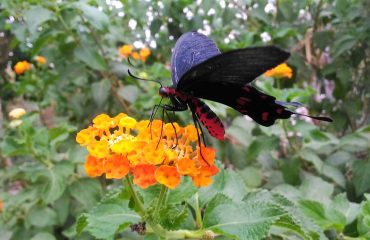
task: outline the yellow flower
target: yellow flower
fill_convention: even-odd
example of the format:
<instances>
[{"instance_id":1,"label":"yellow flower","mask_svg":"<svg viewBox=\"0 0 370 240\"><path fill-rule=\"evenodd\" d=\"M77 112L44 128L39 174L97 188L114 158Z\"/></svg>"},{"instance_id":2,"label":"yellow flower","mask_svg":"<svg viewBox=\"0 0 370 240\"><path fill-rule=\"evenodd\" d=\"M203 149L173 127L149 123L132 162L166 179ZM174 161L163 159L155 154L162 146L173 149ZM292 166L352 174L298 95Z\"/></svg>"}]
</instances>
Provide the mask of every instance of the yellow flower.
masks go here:
<instances>
[{"instance_id":1,"label":"yellow flower","mask_svg":"<svg viewBox=\"0 0 370 240\"><path fill-rule=\"evenodd\" d=\"M131 55L133 49L133 45L124 45L120 47L119 50L120 55L126 58Z\"/></svg>"},{"instance_id":2,"label":"yellow flower","mask_svg":"<svg viewBox=\"0 0 370 240\"><path fill-rule=\"evenodd\" d=\"M201 187L211 184L213 176L218 173L218 168L214 164L215 152L214 148L202 147L200 151L197 141L198 141L195 127L191 125L183 128L176 123L170 124L165 124L159 120L155 120L151 123L147 120L138 122L133 118L121 113L113 118L105 114L98 115L93 121L93 125L80 131L76 137L76 141L82 146L86 147L89 153L88 157L85 164L85 169L88 176L95 177L104 174L106 178L122 178L131 173L133 176L133 182L143 189L158 183L164 185L169 188L174 189L180 184L182 176L190 176L196 186Z\"/></svg>"},{"instance_id":3,"label":"yellow flower","mask_svg":"<svg viewBox=\"0 0 370 240\"><path fill-rule=\"evenodd\" d=\"M292 78L293 72L291 68L285 63L283 63L272 69L265 72L264 75L264 76L269 77L274 77L281 78L285 77L288 78Z\"/></svg>"},{"instance_id":4,"label":"yellow flower","mask_svg":"<svg viewBox=\"0 0 370 240\"><path fill-rule=\"evenodd\" d=\"M47 60L45 57L41 56L37 56L33 59L35 59L35 61L41 65L42 65L46 64Z\"/></svg>"},{"instance_id":5,"label":"yellow flower","mask_svg":"<svg viewBox=\"0 0 370 240\"><path fill-rule=\"evenodd\" d=\"M22 117L22 116L26 114L26 113L25 109L21 108L16 108L12 110L8 113L8 114L10 118L14 119L18 119Z\"/></svg>"},{"instance_id":6,"label":"yellow flower","mask_svg":"<svg viewBox=\"0 0 370 240\"><path fill-rule=\"evenodd\" d=\"M27 61L20 61L19 63L18 61L14 67L14 69L15 73L19 75L25 73L23 72L27 71L31 69L31 64Z\"/></svg>"},{"instance_id":7,"label":"yellow flower","mask_svg":"<svg viewBox=\"0 0 370 240\"><path fill-rule=\"evenodd\" d=\"M19 126L23 123L23 121L19 119L15 119L17 120L12 120L9 124L9 125L11 128L15 128Z\"/></svg>"}]
</instances>

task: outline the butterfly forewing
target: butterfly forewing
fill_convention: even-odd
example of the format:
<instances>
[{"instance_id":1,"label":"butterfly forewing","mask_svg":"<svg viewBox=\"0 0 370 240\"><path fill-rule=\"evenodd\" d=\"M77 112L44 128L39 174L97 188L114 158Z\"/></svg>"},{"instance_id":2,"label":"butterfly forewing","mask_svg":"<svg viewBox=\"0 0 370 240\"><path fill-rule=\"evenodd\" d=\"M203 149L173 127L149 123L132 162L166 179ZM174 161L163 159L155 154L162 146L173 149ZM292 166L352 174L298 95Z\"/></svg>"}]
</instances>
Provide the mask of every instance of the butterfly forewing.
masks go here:
<instances>
[{"instance_id":1,"label":"butterfly forewing","mask_svg":"<svg viewBox=\"0 0 370 240\"><path fill-rule=\"evenodd\" d=\"M176 87L182 76L187 72L193 67L216 55L221 54L215 43L210 39L204 35L200 34L196 32L189 32L182 35L177 41L172 54L171 63L171 72L172 76L173 86Z\"/></svg>"},{"instance_id":2,"label":"butterfly forewing","mask_svg":"<svg viewBox=\"0 0 370 240\"><path fill-rule=\"evenodd\" d=\"M259 47L239 49L217 55L193 67L184 74L180 79L177 85L178 90L186 92L191 92L195 90L205 83L210 84L234 84L243 85L252 81L261 74L283 62L290 56L290 54L274 46L269 46L265 47Z\"/></svg>"}]
</instances>

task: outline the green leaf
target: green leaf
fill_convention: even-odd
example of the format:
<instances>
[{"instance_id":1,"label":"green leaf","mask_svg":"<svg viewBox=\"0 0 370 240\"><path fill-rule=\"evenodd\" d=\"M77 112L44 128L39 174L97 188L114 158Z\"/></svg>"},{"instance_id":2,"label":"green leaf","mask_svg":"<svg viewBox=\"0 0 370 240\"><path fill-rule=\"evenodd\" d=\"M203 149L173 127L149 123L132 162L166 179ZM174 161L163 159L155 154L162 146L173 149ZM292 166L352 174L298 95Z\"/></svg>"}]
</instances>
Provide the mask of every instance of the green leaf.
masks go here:
<instances>
[{"instance_id":1,"label":"green leaf","mask_svg":"<svg viewBox=\"0 0 370 240\"><path fill-rule=\"evenodd\" d=\"M263 179L263 175L262 170L254 167L248 167L240 171L238 171L239 174L243 179L248 187L255 188L261 186Z\"/></svg>"},{"instance_id":2,"label":"green leaf","mask_svg":"<svg viewBox=\"0 0 370 240\"><path fill-rule=\"evenodd\" d=\"M102 189L100 183L95 179L85 178L81 178L72 183L72 184L69 188L72 197L76 199L85 209L90 209L98 202L101 197L102 193Z\"/></svg>"},{"instance_id":3,"label":"green leaf","mask_svg":"<svg viewBox=\"0 0 370 240\"><path fill-rule=\"evenodd\" d=\"M87 4L82 2L78 2L80 3L76 3L75 6L80 9L83 13L83 14L91 25L100 30L104 30L108 25L109 23L109 19L107 15L102 11L98 11L100 10L98 8Z\"/></svg>"},{"instance_id":4,"label":"green leaf","mask_svg":"<svg viewBox=\"0 0 370 240\"><path fill-rule=\"evenodd\" d=\"M50 145L54 146L64 141L68 138L69 134L69 129L68 129L65 127L55 127L51 129L50 129L48 134L49 136Z\"/></svg>"},{"instance_id":5,"label":"green leaf","mask_svg":"<svg viewBox=\"0 0 370 240\"><path fill-rule=\"evenodd\" d=\"M313 165L318 173L320 173L322 172L323 164L322 160L319 157L319 156L314 153L315 152L307 148L303 148L299 153L299 156L303 159L313 164Z\"/></svg>"},{"instance_id":6,"label":"green leaf","mask_svg":"<svg viewBox=\"0 0 370 240\"><path fill-rule=\"evenodd\" d=\"M202 205L210 201L216 194L221 193L235 201L240 201L244 196L247 191L246 185L241 177L234 171L230 170L226 170L220 169L220 172L214 177L214 181L212 185L199 189L199 198L202 204Z\"/></svg>"},{"instance_id":7,"label":"green leaf","mask_svg":"<svg viewBox=\"0 0 370 240\"><path fill-rule=\"evenodd\" d=\"M74 169L74 165L68 162L61 162L57 164L56 164L51 168L50 168L46 174L47 180L42 191L43 199L46 203L50 203L53 202L60 197L63 193L67 185L67 178L73 173Z\"/></svg>"},{"instance_id":8,"label":"green leaf","mask_svg":"<svg viewBox=\"0 0 370 240\"><path fill-rule=\"evenodd\" d=\"M317 201L322 203L326 205L327 207L331 202L331 195L333 194L334 190L334 186L318 177L312 176L308 176L303 182L300 188L302 194L302 198L304 199Z\"/></svg>"},{"instance_id":9,"label":"green leaf","mask_svg":"<svg viewBox=\"0 0 370 240\"><path fill-rule=\"evenodd\" d=\"M138 97L140 93L140 91L137 86L133 85L124 85L126 86L121 86L118 90L118 95L127 101L131 103L135 102L135 101Z\"/></svg>"},{"instance_id":10,"label":"green leaf","mask_svg":"<svg viewBox=\"0 0 370 240\"><path fill-rule=\"evenodd\" d=\"M111 84L109 80L101 80L101 81L93 83L91 86L92 98L93 98L95 103L100 107L104 106L107 100L110 95Z\"/></svg>"},{"instance_id":11,"label":"green leaf","mask_svg":"<svg viewBox=\"0 0 370 240\"><path fill-rule=\"evenodd\" d=\"M91 46L79 45L75 48L74 53L75 57L83 62L93 69L101 71L104 71L107 67L103 58L94 47Z\"/></svg>"},{"instance_id":12,"label":"green leaf","mask_svg":"<svg viewBox=\"0 0 370 240\"><path fill-rule=\"evenodd\" d=\"M348 35L344 35L334 42L334 45L332 51L333 52L332 57L335 58L339 57L341 55L346 52L350 50L356 45L358 41L354 36Z\"/></svg>"},{"instance_id":13,"label":"green leaf","mask_svg":"<svg viewBox=\"0 0 370 240\"><path fill-rule=\"evenodd\" d=\"M204 216L204 227L218 233L233 239L243 239L258 240L265 237L272 224L284 214L282 210L274 206L262 203L251 203L241 202L237 204L231 201L230 199L216 195L214 199L208 204L212 207L207 207Z\"/></svg>"},{"instance_id":14,"label":"green leaf","mask_svg":"<svg viewBox=\"0 0 370 240\"><path fill-rule=\"evenodd\" d=\"M82 230L87 231L92 235L97 238L102 239L106 239L113 236L117 231L121 231L131 224L139 222L141 219L141 217L131 210L128 205L129 201L122 199L119 193L110 196L109 198L105 199L101 202L88 213L81 216L78 220L77 226L77 230L80 234Z\"/></svg>"},{"instance_id":15,"label":"green leaf","mask_svg":"<svg viewBox=\"0 0 370 240\"><path fill-rule=\"evenodd\" d=\"M353 183L356 191L356 195L359 196L370 189L370 173L369 175L370 169L370 161L356 161L353 165Z\"/></svg>"},{"instance_id":16,"label":"green leaf","mask_svg":"<svg viewBox=\"0 0 370 240\"><path fill-rule=\"evenodd\" d=\"M22 141L10 136L6 136L0 144L1 149L3 154L10 157L15 156L25 155L29 153L24 141Z\"/></svg>"},{"instance_id":17,"label":"green leaf","mask_svg":"<svg viewBox=\"0 0 370 240\"><path fill-rule=\"evenodd\" d=\"M67 219L70 213L71 197L68 191L64 191L64 194L57 200L55 202L53 206L57 214L58 219L58 223L61 225L63 225Z\"/></svg>"},{"instance_id":18,"label":"green leaf","mask_svg":"<svg viewBox=\"0 0 370 240\"><path fill-rule=\"evenodd\" d=\"M40 232L38 233L31 238L30 240L56 240L56 238L52 235L50 233L44 232Z\"/></svg>"},{"instance_id":19,"label":"green leaf","mask_svg":"<svg viewBox=\"0 0 370 240\"><path fill-rule=\"evenodd\" d=\"M25 14L24 12L24 17L25 17L29 32L33 35L37 32L37 29L39 25L47 21L52 18L53 13L50 11L40 6L33 6L35 7L31 7Z\"/></svg>"},{"instance_id":20,"label":"green leaf","mask_svg":"<svg viewBox=\"0 0 370 240\"><path fill-rule=\"evenodd\" d=\"M159 211L159 215L160 219L159 220L160 223L165 229L170 230L174 230L179 229L182 223L184 223L188 216L188 212L185 204L183 207L182 205L181 209L178 207L174 205L167 205Z\"/></svg>"},{"instance_id":21,"label":"green leaf","mask_svg":"<svg viewBox=\"0 0 370 240\"><path fill-rule=\"evenodd\" d=\"M36 206L32 207L27 216L26 221L30 224L32 225L40 228L52 226L57 224L57 216L54 210L46 206Z\"/></svg>"}]
</instances>

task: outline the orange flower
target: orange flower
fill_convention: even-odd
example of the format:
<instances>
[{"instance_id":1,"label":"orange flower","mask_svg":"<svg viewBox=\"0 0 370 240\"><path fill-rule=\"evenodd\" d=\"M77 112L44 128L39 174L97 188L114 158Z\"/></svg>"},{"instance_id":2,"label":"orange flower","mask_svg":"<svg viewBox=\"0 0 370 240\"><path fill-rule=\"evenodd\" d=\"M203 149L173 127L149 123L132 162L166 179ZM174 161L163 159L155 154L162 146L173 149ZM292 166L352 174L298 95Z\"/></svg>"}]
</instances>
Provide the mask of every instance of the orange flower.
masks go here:
<instances>
[{"instance_id":1,"label":"orange flower","mask_svg":"<svg viewBox=\"0 0 370 240\"><path fill-rule=\"evenodd\" d=\"M136 60L139 60L140 58L140 56L138 52L134 52L130 55Z\"/></svg>"},{"instance_id":2,"label":"orange flower","mask_svg":"<svg viewBox=\"0 0 370 240\"><path fill-rule=\"evenodd\" d=\"M2 212L4 208L4 204L2 199L0 199L0 214Z\"/></svg>"},{"instance_id":3,"label":"orange flower","mask_svg":"<svg viewBox=\"0 0 370 240\"><path fill-rule=\"evenodd\" d=\"M45 57L41 56L37 56L33 59L35 59L35 61L41 65L47 64L46 63L47 61Z\"/></svg>"},{"instance_id":4,"label":"orange flower","mask_svg":"<svg viewBox=\"0 0 370 240\"><path fill-rule=\"evenodd\" d=\"M287 78L292 78L293 72L291 68L285 63L283 63L270 70L266 71L264 74L264 76L269 77L273 77L282 78L286 77Z\"/></svg>"},{"instance_id":5,"label":"orange flower","mask_svg":"<svg viewBox=\"0 0 370 240\"><path fill-rule=\"evenodd\" d=\"M178 172L183 175L187 175L192 174L196 175L200 172L199 171L196 165L195 161L194 161L189 158L186 157L179 160L176 165L177 167Z\"/></svg>"},{"instance_id":6,"label":"orange flower","mask_svg":"<svg viewBox=\"0 0 370 240\"><path fill-rule=\"evenodd\" d=\"M212 165L214 163L215 155L215 149L211 148L207 148L202 146L200 151L200 148L197 148L198 159L202 160L200 161L202 165L207 166Z\"/></svg>"},{"instance_id":7,"label":"orange flower","mask_svg":"<svg viewBox=\"0 0 370 240\"><path fill-rule=\"evenodd\" d=\"M102 175L104 171L103 170L103 160L101 159L96 158L90 155L88 155L85 162L84 166L86 174L90 177L97 177Z\"/></svg>"},{"instance_id":8,"label":"orange flower","mask_svg":"<svg viewBox=\"0 0 370 240\"><path fill-rule=\"evenodd\" d=\"M20 61L19 63L18 61L14 67L14 69L15 73L19 75L25 73L23 72L27 71L31 69L31 64L27 61Z\"/></svg>"},{"instance_id":9,"label":"orange flower","mask_svg":"<svg viewBox=\"0 0 370 240\"><path fill-rule=\"evenodd\" d=\"M124 157L121 155L112 155L114 156L107 157L105 161L104 162L104 171L106 174L106 178L109 179L115 178L116 179L120 179L126 176L128 173L130 169L129 162L126 157Z\"/></svg>"},{"instance_id":10,"label":"orange flower","mask_svg":"<svg viewBox=\"0 0 370 240\"><path fill-rule=\"evenodd\" d=\"M144 189L145 189L150 186L156 184L155 173L156 169L154 165L146 164L140 164L142 165L138 165L133 168L132 171L134 178L133 182L137 185Z\"/></svg>"},{"instance_id":11,"label":"orange flower","mask_svg":"<svg viewBox=\"0 0 370 240\"><path fill-rule=\"evenodd\" d=\"M145 188L158 183L172 189L176 188L180 183L182 176L190 176L196 186L208 186L212 181L212 176L216 174L219 169L214 165L215 149L202 146L202 152L198 147L198 137L194 126L181 127L177 123L169 124L164 124L161 120L147 121L139 121L122 113L114 117L111 117L105 114L101 114L93 119L93 125L80 131L76 137L76 141L82 146L86 147L89 153L85 166L86 171L89 176L99 176L105 173L105 177L119 179L125 177L130 171L134 178L133 182L141 188Z\"/></svg>"},{"instance_id":12,"label":"orange flower","mask_svg":"<svg viewBox=\"0 0 370 240\"><path fill-rule=\"evenodd\" d=\"M141 49L139 53L140 57L140 60L144 62L145 62L147 58L151 53L150 49L145 47Z\"/></svg>"},{"instance_id":13,"label":"orange flower","mask_svg":"<svg viewBox=\"0 0 370 240\"><path fill-rule=\"evenodd\" d=\"M177 187L181 180L181 175L177 172L177 168L175 166L161 165L155 172L155 179L160 183L166 186L171 189L175 189Z\"/></svg>"},{"instance_id":14,"label":"orange flower","mask_svg":"<svg viewBox=\"0 0 370 240\"><path fill-rule=\"evenodd\" d=\"M119 48L119 52L121 55L122 56L126 58L132 54L133 46L134 45L124 45Z\"/></svg>"},{"instance_id":15,"label":"orange flower","mask_svg":"<svg viewBox=\"0 0 370 240\"><path fill-rule=\"evenodd\" d=\"M194 185L198 187L205 187L211 184L213 180L212 179L211 177L217 174L219 170L215 165L211 165L213 166L204 166L199 169L199 173L195 175L191 175Z\"/></svg>"}]
</instances>

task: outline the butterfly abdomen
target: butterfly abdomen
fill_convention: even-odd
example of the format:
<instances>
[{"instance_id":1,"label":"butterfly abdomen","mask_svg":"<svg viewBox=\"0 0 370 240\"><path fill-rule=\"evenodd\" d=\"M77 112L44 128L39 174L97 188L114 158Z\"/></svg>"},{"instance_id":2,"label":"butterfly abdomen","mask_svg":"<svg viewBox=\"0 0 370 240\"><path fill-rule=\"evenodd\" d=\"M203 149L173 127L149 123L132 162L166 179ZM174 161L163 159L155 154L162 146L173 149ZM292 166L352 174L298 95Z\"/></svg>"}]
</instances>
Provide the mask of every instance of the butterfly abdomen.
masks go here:
<instances>
[{"instance_id":1,"label":"butterfly abdomen","mask_svg":"<svg viewBox=\"0 0 370 240\"><path fill-rule=\"evenodd\" d=\"M217 116L205 103L200 100L196 98L191 98L190 102L198 118L202 124L206 127L208 131L211 135L212 136L219 140L223 140L224 139L225 131L224 127L221 121Z\"/></svg>"}]
</instances>

